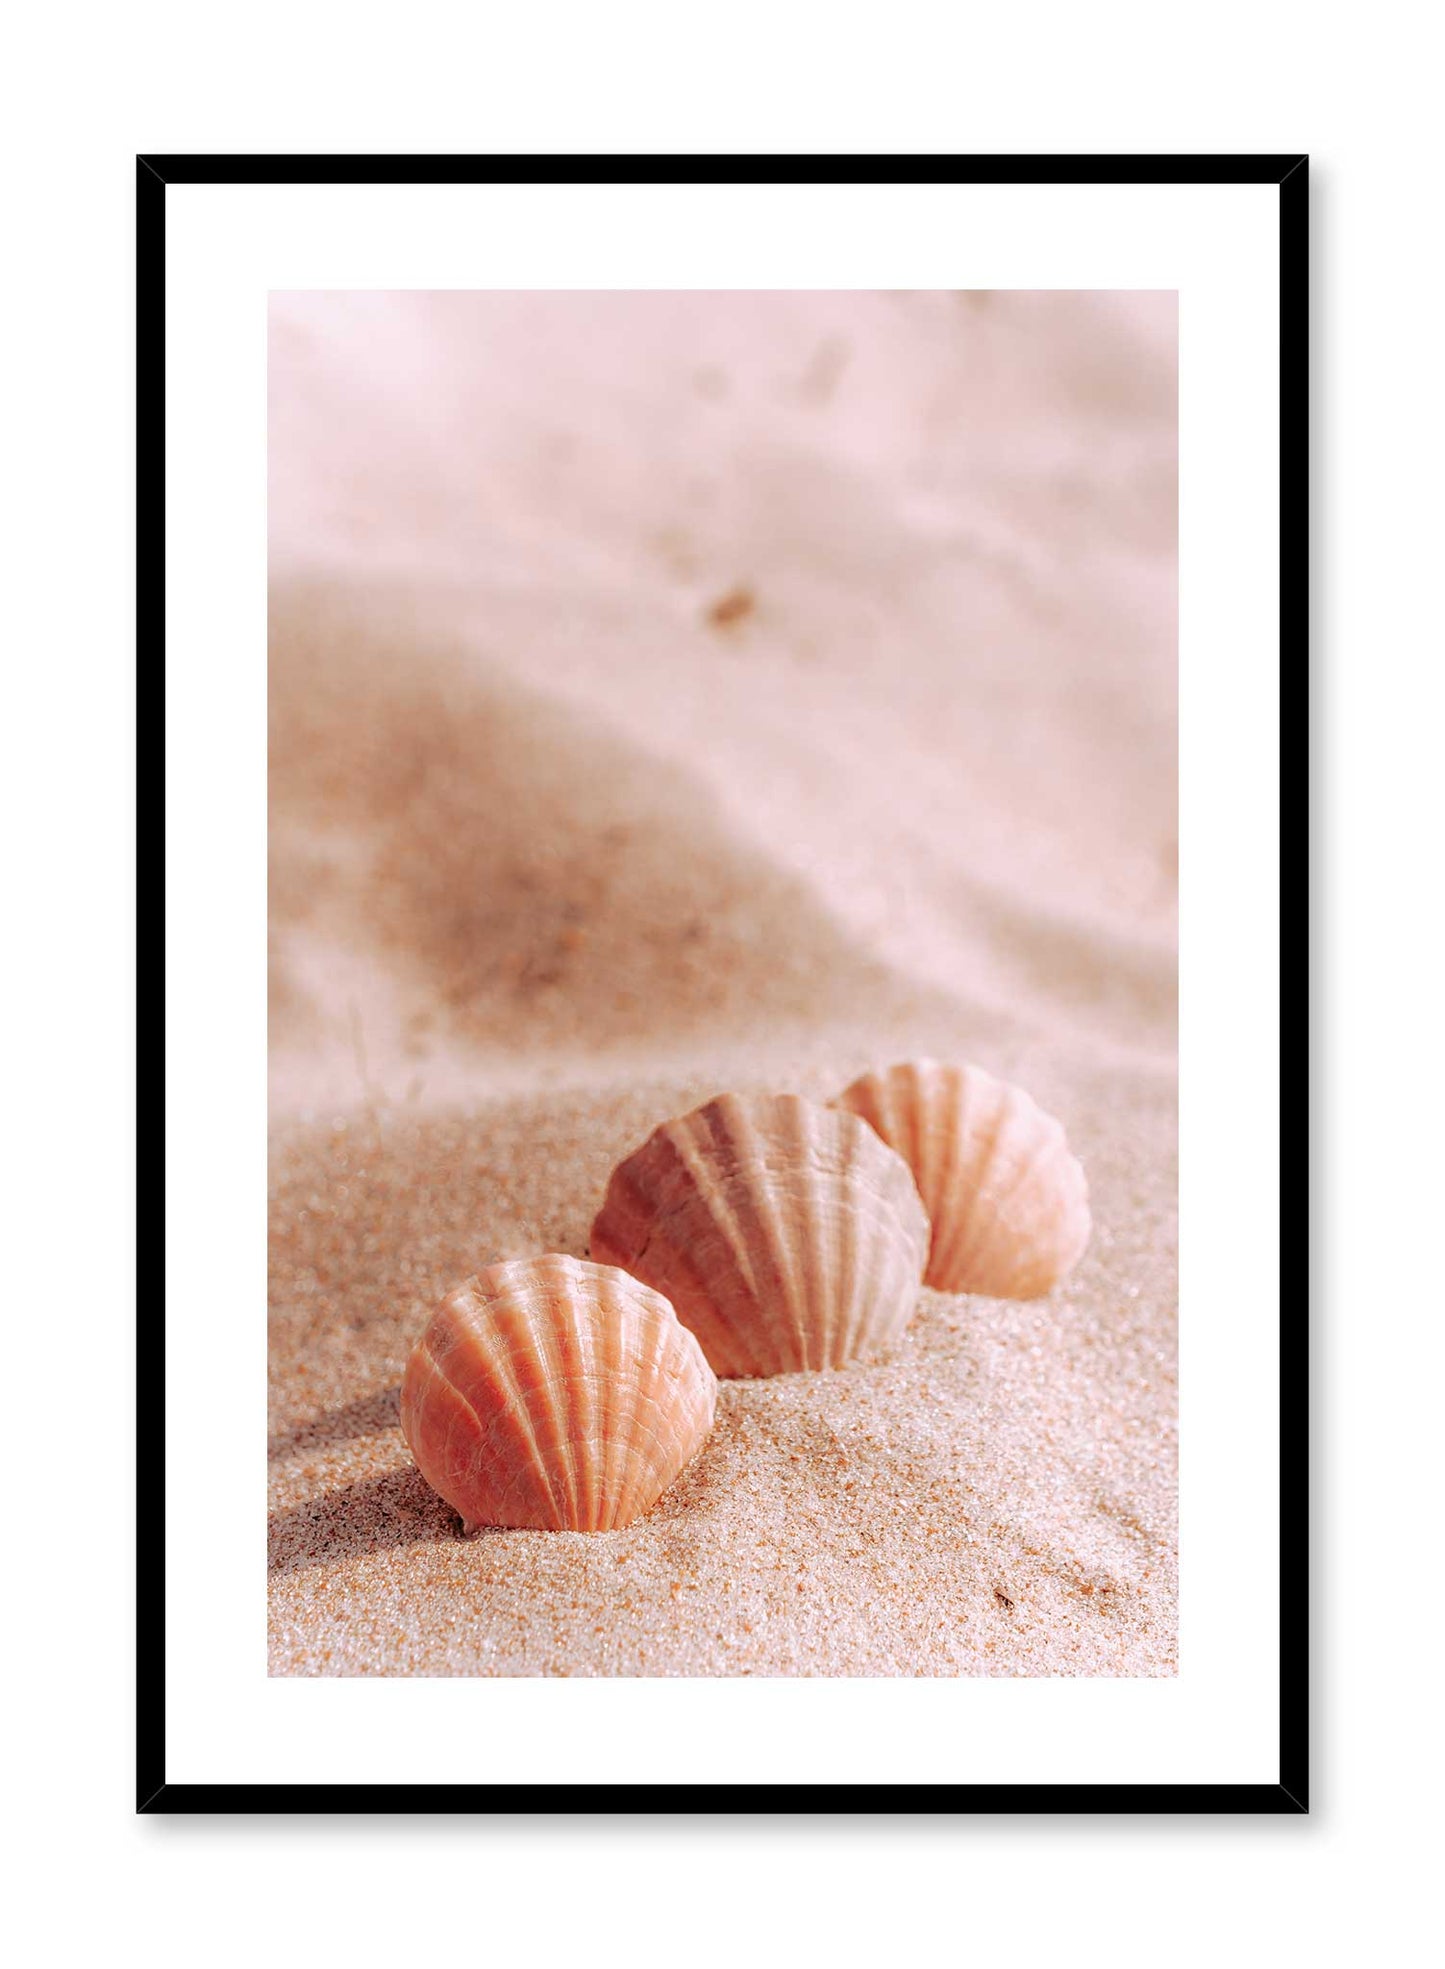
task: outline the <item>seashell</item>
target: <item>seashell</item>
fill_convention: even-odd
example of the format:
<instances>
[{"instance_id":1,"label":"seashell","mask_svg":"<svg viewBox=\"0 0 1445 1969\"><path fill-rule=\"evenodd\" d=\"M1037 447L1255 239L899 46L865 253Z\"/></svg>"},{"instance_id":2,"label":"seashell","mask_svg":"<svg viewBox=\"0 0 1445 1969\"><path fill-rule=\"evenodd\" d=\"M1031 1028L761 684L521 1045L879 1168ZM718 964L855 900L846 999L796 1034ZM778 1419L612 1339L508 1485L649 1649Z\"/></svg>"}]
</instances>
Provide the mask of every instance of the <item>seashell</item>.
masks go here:
<instances>
[{"instance_id":1,"label":"seashell","mask_svg":"<svg viewBox=\"0 0 1445 1969\"><path fill-rule=\"evenodd\" d=\"M1069 1150L1062 1125L1038 1106L1026 1092L974 1066L919 1060L860 1076L837 1099L837 1105L862 1117L908 1162L932 1223L932 1243L925 1281L938 1290L1027 1299L1046 1292L1072 1269L1086 1248L1091 1226L1084 1170Z\"/></svg>"},{"instance_id":2,"label":"seashell","mask_svg":"<svg viewBox=\"0 0 1445 1969\"><path fill-rule=\"evenodd\" d=\"M915 1311L929 1239L926 1218L906 1164L851 1115L792 1096L726 1095L662 1126L614 1171L589 1244L594 1259L623 1267L669 1297L719 1375L753 1376L837 1366L893 1341Z\"/></svg>"},{"instance_id":3,"label":"seashell","mask_svg":"<svg viewBox=\"0 0 1445 1969\"><path fill-rule=\"evenodd\" d=\"M401 1394L400 1425L422 1475L461 1515L468 1531L484 1525L589 1531L623 1528L653 1505L697 1451L713 1424L717 1382L697 1343L661 1295L621 1272L566 1256L552 1255L495 1264L451 1292L440 1304L410 1357Z\"/></svg>"}]
</instances>

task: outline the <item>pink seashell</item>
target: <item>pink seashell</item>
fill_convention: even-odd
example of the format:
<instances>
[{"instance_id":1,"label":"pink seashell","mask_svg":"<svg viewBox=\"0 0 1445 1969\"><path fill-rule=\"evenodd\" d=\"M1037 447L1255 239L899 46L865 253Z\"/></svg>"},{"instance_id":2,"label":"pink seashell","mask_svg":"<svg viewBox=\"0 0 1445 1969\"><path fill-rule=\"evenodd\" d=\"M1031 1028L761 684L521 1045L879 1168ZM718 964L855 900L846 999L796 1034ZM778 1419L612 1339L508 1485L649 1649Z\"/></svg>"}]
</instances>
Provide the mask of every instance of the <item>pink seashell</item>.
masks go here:
<instances>
[{"instance_id":1,"label":"pink seashell","mask_svg":"<svg viewBox=\"0 0 1445 1969\"><path fill-rule=\"evenodd\" d=\"M916 1309L928 1238L926 1218L907 1166L855 1117L791 1096L725 1096L662 1126L615 1170L591 1236L591 1253L602 1262L619 1265L668 1295L719 1375L756 1376L835 1366L892 1342Z\"/></svg>"},{"instance_id":2,"label":"pink seashell","mask_svg":"<svg viewBox=\"0 0 1445 1969\"><path fill-rule=\"evenodd\" d=\"M1021 1090L974 1066L919 1060L860 1076L837 1099L837 1105L862 1117L909 1163L933 1227L926 1282L939 1290L1028 1299L1046 1292L1075 1266L1087 1245L1091 1224L1084 1170L1068 1148L1063 1127Z\"/></svg>"},{"instance_id":3,"label":"pink seashell","mask_svg":"<svg viewBox=\"0 0 1445 1969\"><path fill-rule=\"evenodd\" d=\"M652 1506L696 1453L713 1423L717 1382L697 1343L661 1295L621 1272L566 1256L552 1255L495 1264L451 1292L438 1307L408 1363L401 1398L401 1427L423 1476L461 1515L468 1531L486 1525L592 1532L624 1527Z\"/></svg>"}]
</instances>

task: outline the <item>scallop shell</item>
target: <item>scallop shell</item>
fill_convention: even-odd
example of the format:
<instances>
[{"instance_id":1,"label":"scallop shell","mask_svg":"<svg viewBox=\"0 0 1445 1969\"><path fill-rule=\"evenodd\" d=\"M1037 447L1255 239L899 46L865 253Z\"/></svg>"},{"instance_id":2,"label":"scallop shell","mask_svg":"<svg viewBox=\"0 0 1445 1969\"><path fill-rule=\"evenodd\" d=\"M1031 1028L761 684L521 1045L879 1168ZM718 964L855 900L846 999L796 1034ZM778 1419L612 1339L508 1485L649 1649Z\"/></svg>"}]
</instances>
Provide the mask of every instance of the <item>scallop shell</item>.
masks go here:
<instances>
[{"instance_id":1,"label":"scallop shell","mask_svg":"<svg viewBox=\"0 0 1445 1969\"><path fill-rule=\"evenodd\" d=\"M493 1265L448 1294L410 1356L401 1396L400 1425L424 1478L460 1513L468 1531L484 1524L586 1532L625 1527L654 1503L699 1449L713 1422L717 1382L697 1343L661 1295L621 1272L566 1256L551 1255Z\"/></svg>"},{"instance_id":2,"label":"scallop shell","mask_svg":"<svg viewBox=\"0 0 1445 1969\"><path fill-rule=\"evenodd\" d=\"M714 1369L721 1375L758 1376L839 1365L894 1340L915 1311L929 1239L926 1218L907 1166L855 1117L793 1096L725 1096L662 1126L614 1171L590 1240L593 1257L625 1268L671 1298L681 1322L693 1330Z\"/></svg>"},{"instance_id":3,"label":"scallop shell","mask_svg":"<svg viewBox=\"0 0 1445 1969\"><path fill-rule=\"evenodd\" d=\"M1084 1170L1069 1150L1062 1125L1044 1112L1024 1091L974 1066L919 1060L860 1076L837 1099L837 1105L862 1117L909 1163L933 1227L926 1282L939 1290L1028 1299L1046 1292L1075 1266L1087 1245L1091 1226Z\"/></svg>"}]
</instances>

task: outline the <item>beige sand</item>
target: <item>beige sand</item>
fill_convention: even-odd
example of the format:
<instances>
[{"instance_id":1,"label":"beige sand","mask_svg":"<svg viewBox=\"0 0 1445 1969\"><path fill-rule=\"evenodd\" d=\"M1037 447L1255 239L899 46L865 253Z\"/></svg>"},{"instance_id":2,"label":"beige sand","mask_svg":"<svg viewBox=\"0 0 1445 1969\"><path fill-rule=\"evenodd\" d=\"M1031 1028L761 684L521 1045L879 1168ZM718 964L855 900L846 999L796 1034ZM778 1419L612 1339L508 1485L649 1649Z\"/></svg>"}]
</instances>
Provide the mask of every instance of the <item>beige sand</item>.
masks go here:
<instances>
[{"instance_id":1,"label":"beige sand","mask_svg":"<svg viewBox=\"0 0 1445 1969\"><path fill-rule=\"evenodd\" d=\"M280 296L273 305L271 1664L275 1674L1167 1674L1175 1671L1175 1009L1174 304L1159 295ZM724 1385L716 1430L699 1458L642 1523L601 1537L496 1531L468 1540L412 1468L395 1419L404 1358L436 1297L484 1261L546 1248L581 1253L610 1167L660 1119L730 1085L829 1095L863 1066L923 1052L972 1058L1023 1083L1064 1120L1089 1173L1097 1232L1081 1268L1046 1300L1018 1305L930 1294L888 1358L833 1374Z\"/></svg>"}]
</instances>

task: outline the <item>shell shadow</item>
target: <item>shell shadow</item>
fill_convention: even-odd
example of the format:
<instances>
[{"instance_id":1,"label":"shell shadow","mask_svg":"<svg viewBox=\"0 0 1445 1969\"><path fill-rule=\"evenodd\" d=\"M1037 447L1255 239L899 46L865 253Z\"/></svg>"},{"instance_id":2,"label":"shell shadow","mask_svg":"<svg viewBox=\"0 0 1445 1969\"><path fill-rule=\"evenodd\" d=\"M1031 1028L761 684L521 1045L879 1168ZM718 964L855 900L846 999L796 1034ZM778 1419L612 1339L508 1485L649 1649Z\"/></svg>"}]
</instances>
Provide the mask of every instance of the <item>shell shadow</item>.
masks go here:
<instances>
[{"instance_id":1,"label":"shell shadow","mask_svg":"<svg viewBox=\"0 0 1445 1969\"><path fill-rule=\"evenodd\" d=\"M270 1516L268 1523L268 1574L272 1578L320 1565L400 1547L460 1538L460 1518L429 1486L416 1468L410 1466L355 1482Z\"/></svg>"},{"instance_id":2,"label":"shell shadow","mask_svg":"<svg viewBox=\"0 0 1445 1969\"><path fill-rule=\"evenodd\" d=\"M328 1410L318 1417L295 1425L270 1437L268 1441L268 1460L282 1459L303 1450L310 1452L334 1446L358 1437L378 1434L398 1424L400 1385L396 1384L384 1390Z\"/></svg>"}]
</instances>

